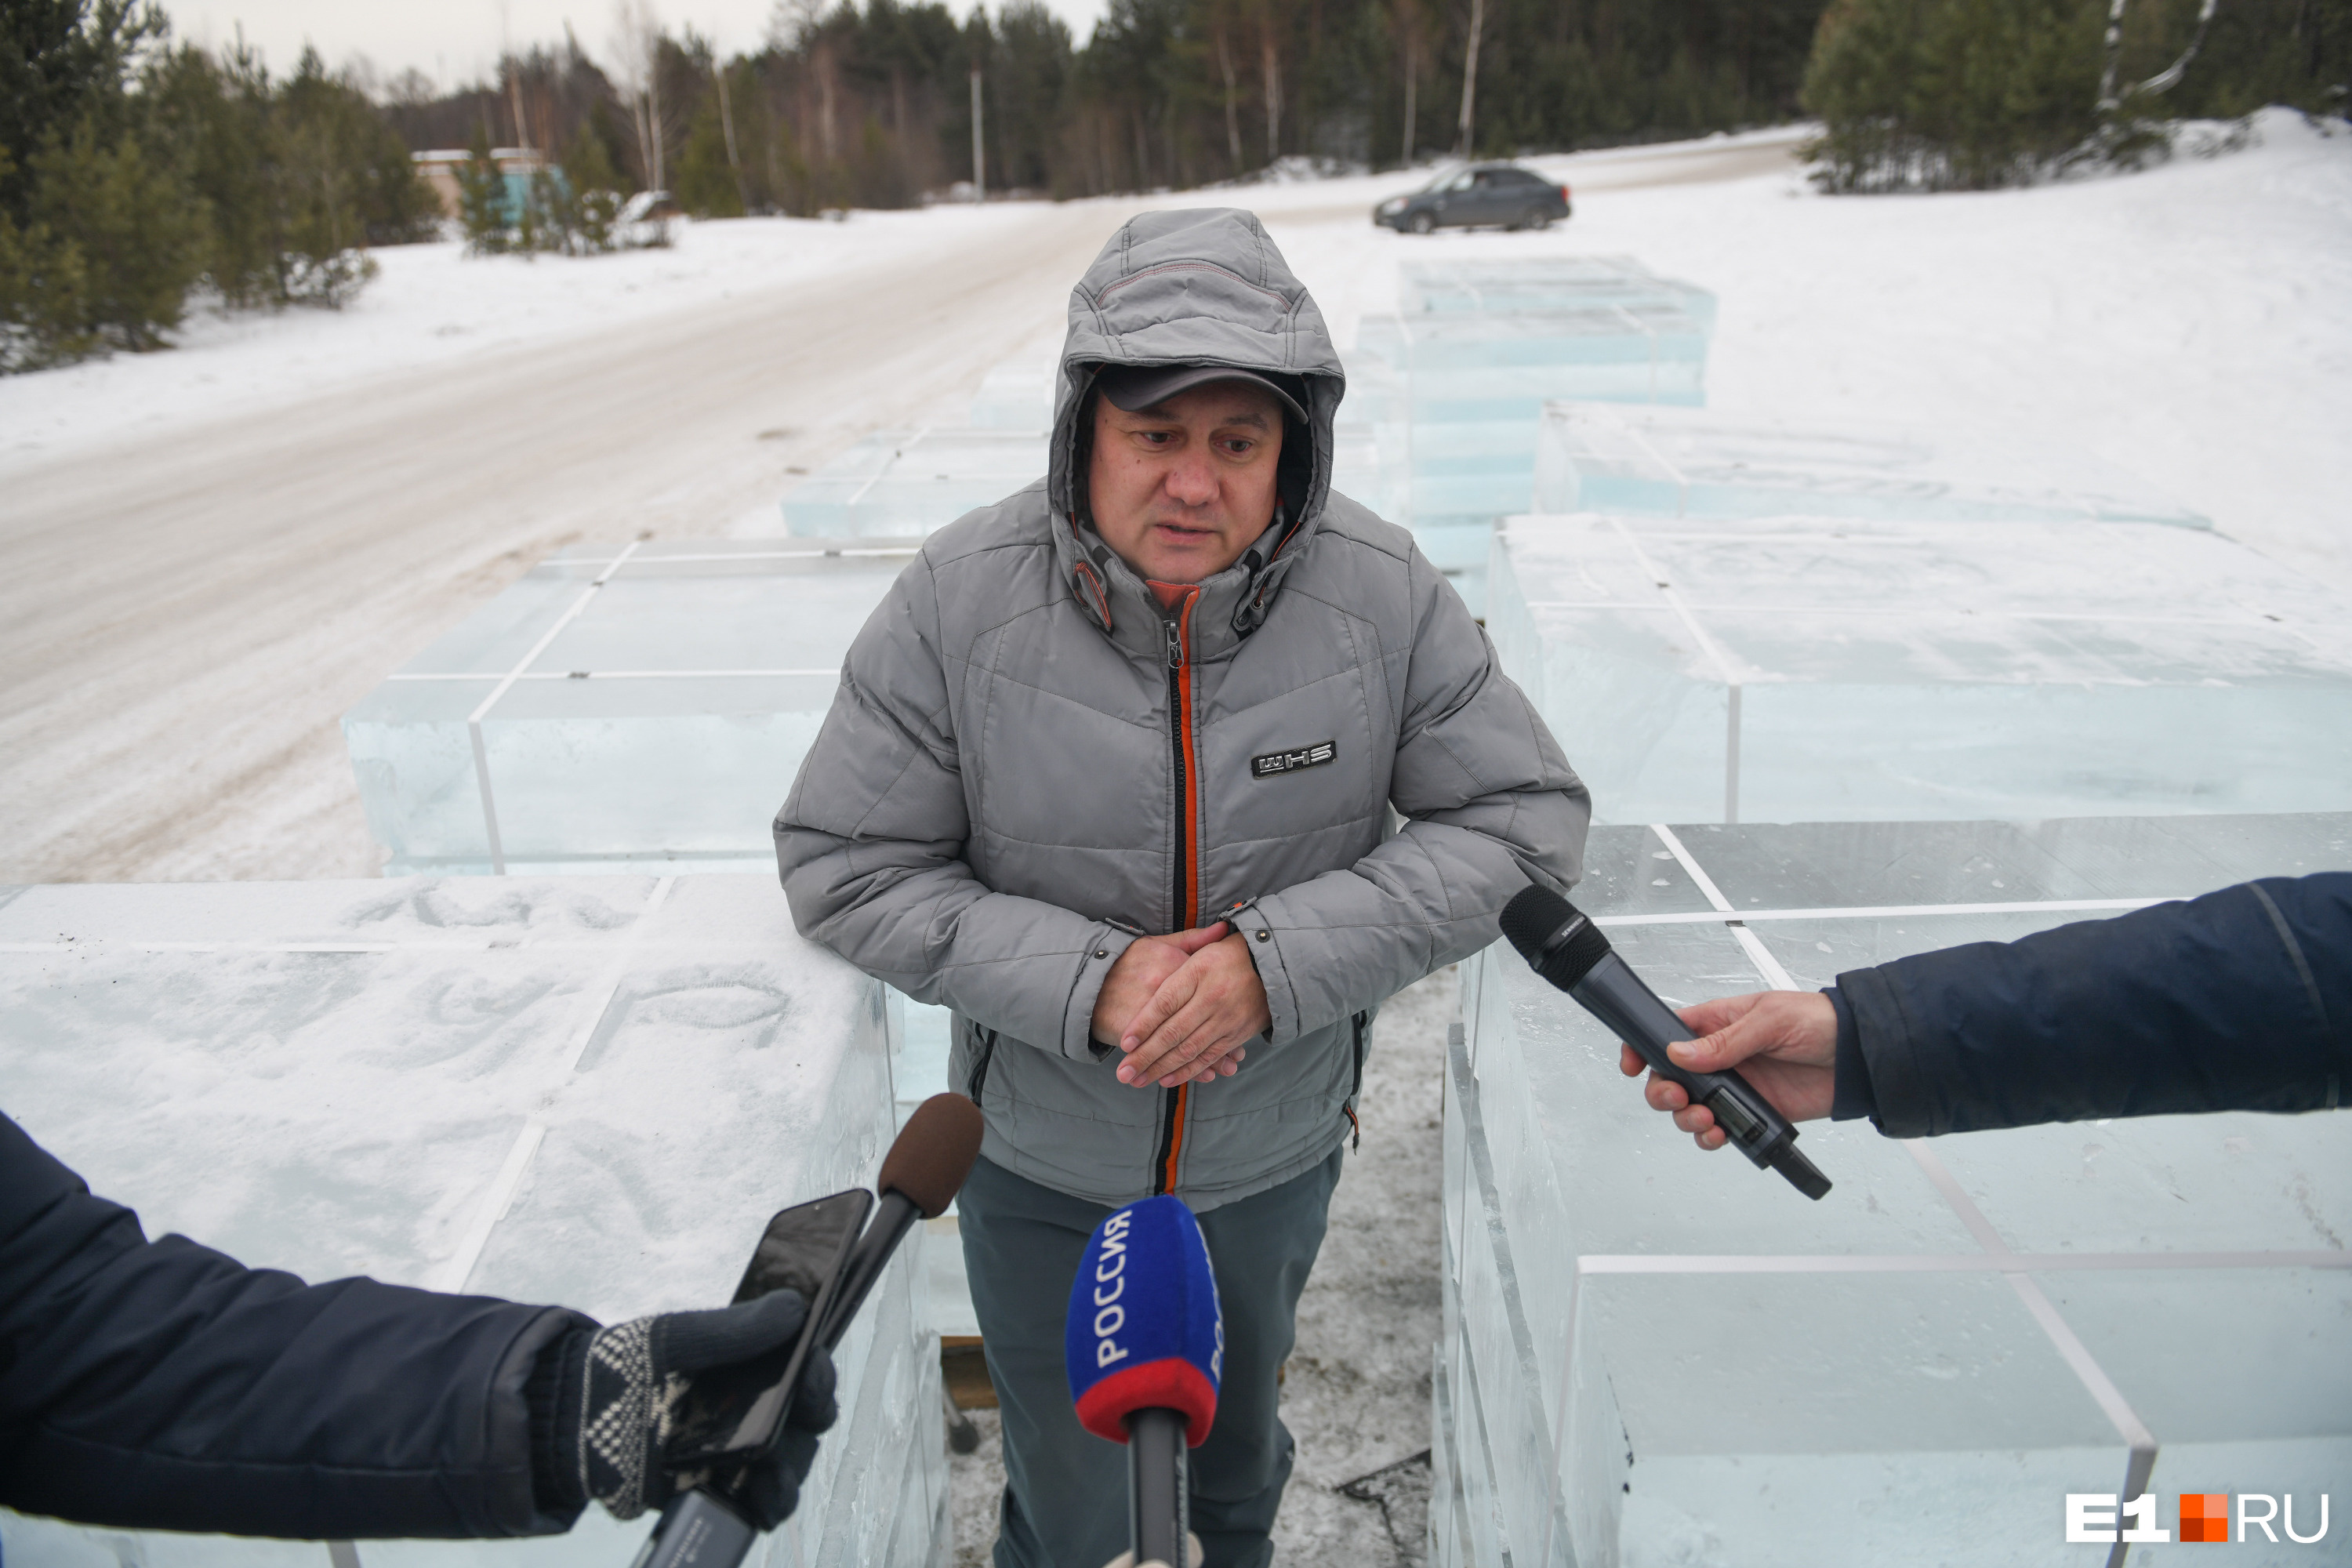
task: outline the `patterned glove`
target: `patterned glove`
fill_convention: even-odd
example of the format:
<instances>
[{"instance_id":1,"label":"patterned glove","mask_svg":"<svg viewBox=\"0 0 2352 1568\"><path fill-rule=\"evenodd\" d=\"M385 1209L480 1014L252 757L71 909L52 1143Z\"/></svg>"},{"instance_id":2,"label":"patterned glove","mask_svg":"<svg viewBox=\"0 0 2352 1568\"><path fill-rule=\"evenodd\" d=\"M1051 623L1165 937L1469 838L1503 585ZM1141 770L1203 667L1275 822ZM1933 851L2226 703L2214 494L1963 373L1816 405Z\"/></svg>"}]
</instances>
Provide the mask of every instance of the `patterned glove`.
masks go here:
<instances>
[{"instance_id":1,"label":"patterned glove","mask_svg":"<svg viewBox=\"0 0 2352 1568\"><path fill-rule=\"evenodd\" d=\"M617 1519L629 1520L666 1503L677 1489L706 1479L702 1473L672 1474L662 1459L681 1400L698 1374L722 1375L728 1368L792 1345L806 1320L806 1302L795 1290L779 1290L752 1301L719 1310L674 1313L639 1319L595 1331L568 1360L572 1384L556 1423L557 1465L585 1496L600 1502ZM834 1363L822 1349L811 1349L785 1426L775 1444L746 1463L731 1479L729 1494L762 1531L772 1529L793 1511L822 1434L836 1419Z\"/></svg>"}]
</instances>

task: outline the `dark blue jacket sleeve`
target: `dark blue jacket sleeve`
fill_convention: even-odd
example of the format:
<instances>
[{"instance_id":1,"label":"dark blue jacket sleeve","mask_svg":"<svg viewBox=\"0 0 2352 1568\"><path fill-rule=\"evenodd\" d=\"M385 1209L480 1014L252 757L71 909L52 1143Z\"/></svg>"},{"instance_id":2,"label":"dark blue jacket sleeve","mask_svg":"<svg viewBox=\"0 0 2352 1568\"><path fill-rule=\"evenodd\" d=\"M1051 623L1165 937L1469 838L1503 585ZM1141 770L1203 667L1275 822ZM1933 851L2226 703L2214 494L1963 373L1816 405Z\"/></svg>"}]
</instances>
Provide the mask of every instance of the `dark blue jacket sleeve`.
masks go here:
<instances>
[{"instance_id":1,"label":"dark blue jacket sleeve","mask_svg":"<svg viewBox=\"0 0 2352 1568\"><path fill-rule=\"evenodd\" d=\"M578 1508L545 1508L532 1487L532 1415L525 1390L542 1352L590 1321L562 1310L436 1294L357 1279L310 1287L287 1273L251 1268L176 1236L149 1242L131 1211L100 1198L5 1116L0 1116L0 1504L23 1511L110 1526L324 1539L524 1535L568 1530Z\"/></svg>"},{"instance_id":2,"label":"dark blue jacket sleeve","mask_svg":"<svg viewBox=\"0 0 2352 1568\"><path fill-rule=\"evenodd\" d=\"M2233 1110L2295 1111L2338 1107L2352 1076L2352 872L2265 879L2110 919L2073 923L2008 943L1965 944L1839 975L1841 1025L1852 1020L1839 1068L1840 1114L1851 1114L1864 1085L1877 1125L1890 1136L1910 1137L2087 1119Z\"/></svg>"}]
</instances>

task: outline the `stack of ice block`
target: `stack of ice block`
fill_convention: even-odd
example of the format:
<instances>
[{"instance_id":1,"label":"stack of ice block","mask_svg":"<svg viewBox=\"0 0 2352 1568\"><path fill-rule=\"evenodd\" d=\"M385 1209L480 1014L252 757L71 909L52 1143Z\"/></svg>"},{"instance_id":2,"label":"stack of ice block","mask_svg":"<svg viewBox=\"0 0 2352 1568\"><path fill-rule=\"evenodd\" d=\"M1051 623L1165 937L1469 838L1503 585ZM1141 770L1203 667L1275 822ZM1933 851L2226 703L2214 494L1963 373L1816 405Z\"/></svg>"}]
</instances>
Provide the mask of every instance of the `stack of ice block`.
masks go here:
<instances>
[{"instance_id":1,"label":"stack of ice block","mask_svg":"<svg viewBox=\"0 0 2352 1568\"><path fill-rule=\"evenodd\" d=\"M849 644L916 549L912 542L792 541L647 542L631 546L577 545L546 563L410 662L344 717L344 730L372 829L389 852L388 874L605 871L632 865L774 876L771 823L831 704ZM900 1116L947 1085L945 1012L893 997L903 1021L897 1073ZM932 1315L950 1333L964 1333L972 1310L958 1282ZM960 1254L939 1264L961 1279Z\"/></svg>"},{"instance_id":2,"label":"stack of ice block","mask_svg":"<svg viewBox=\"0 0 2352 1568\"><path fill-rule=\"evenodd\" d=\"M16 890L0 908L0 1070L8 1112L103 1194L136 1207L151 1236L178 1230L243 1260L322 1279L350 1276L571 1306L607 1321L727 1301L772 1211L873 1180L894 1130L886 998L880 986L796 935L772 876L38 887ZM925 1251L920 1237L893 1263L837 1353L843 1417L823 1444L801 1510L751 1559L775 1568L943 1568L950 1542L936 1342L917 1309ZM0 1513L7 1563L63 1567L329 1564L324 1545L78 1529ZM627 1563L648 1531L590 1509L569 1536L534 1542L360 1543L368 1568Z\"/></svg>"},{"instance_id":3,"label":"stack of ice block","mask_svg":"<svg viewBox=\"0 0 2352 1568\"><path fill-rule=\"evenodd\" d=\"M847 545L799 540L683 542L574 546L542 564L404 667L344 717L344 731L373 832L390 852L389 872L603 871L637 863L708 869L772 868L770 825L832 700L848 645L914 551L911 542L871 541Z\"/></svg>"},{"instance_id":4,"label":"stack of ice block","mask_svg":"<svg viewBox=\"0 0 2352 1568\"><path fill-rule=\"evenodd\" d=\"M1770 1568L2111 1562L2107 1549L2063 1545L2065 1493L2159 1494L2168 1527L2175 1492L2291 1493L2301 1532L2314 1530L2321 1492L2338 1503L2352 1464L2352 1363L2341 1353L2352 1298L2352 1114L2157 1118L1973 1134L1906 1146L1860 1122L1805 1124L1801 1146L1835 1186L1818 1205L1732 1153L1701 1154L1620 1075L1611 1034L1499 945L1464 966L1464 1032L1453 1045L1445 1102L1444 1332L1437 1356L1432 1568L1685 1563ZM1998 940L2263 875L2352 868L2352 817L2332 816L1594 830L1578 903L1671 1004L1776 986L1819 987L1850 969L1961 942ZM2255 1534L2233 1560L2277 1565L2341 1559Z\"/></svg>"},{"instance_id":5,"label":"stack of ice block","mask_svg":"<svg viewBox=\"0 0 2352 1568\"><path fill-rule=\"evenodd\" d=\"M2263 556L2212 531L2146 523L1887 522L1843 517L1785 517L1736 521L1580 514L1510 519L1496 536L1488 624L1504 665L1545 716L1608 821L2032 818L2109 812L2196 813L2352 809L2352 606Z\"/></svg>"},{"instance_id":6,"label":"stack of ice block","mask_svg":"<svg viewBox=\"0 0 2352 1568\"><path fill-rule=\"evenodd\" d=\"M1404 376L1388 361L1374 353L1360 353L1345 357L1346 391L1335 418L1333 489L1365 506L1387 521L1403 525L1411 523L1411 424Z\"/></svg>"},{"instance_id":7,"label":"stack of ice block","mask_svg":"<svg viewBox=\"0 0 2352 1568\"><path fill-rule=\"evenodd\" d=\"M1717 305L1711 292L1656 273L1633 257L1621 255L1553 257L1539 259L1461 258L1407 263L1400 268L1400 310L1408 315L1455 313L1517 314L1585 310L1618 304L1672 303L1712 327Z\"/></svg>"},{"instance_id":8,"label":"stack of ice block","mask_svg":"<svg viewBox=\"0 0 2352 1568\"><path fill-rule=\"evenodd\" d=\"M1383 360L1403 376L1409 434L1405 517L1430 560L1475 595L1494 521L1531 506L1538 420L1546 402L1562 398L1695 405L1704 402L1705 361L1715 314L1712 295L1685 283L1658 276L1629 257L1582 257L1540 260L1411 264L1402 268L1400 313L1365 318L1359 330L1358 356Z\"/></svg>"},{"instance_id":9,"label":"stack of ice block","mask_svg":"<svg viewBox=\"0 0 2352 1568\"><path fill-rule=\"evenodd\" d=\"M1024 428L927 428L880 432L863 440L801 482L781 503L786 531L795 536L824 539L922 536L978 508L994 504L1045 475L1047 437L1042 426Z\"/></svg>"},{"instance_id":10,"label":"stack of ice block","mask_svg":"<svg viewBox=\"0 0 2352 1568\"><path fill-rule=\"evenodd\" d=\"M970 420L973 426L1041 433L1050 429L1055 417L1056 367L1049 363L1014 362L994 367L986 374L970 408Z\"/></svg>"},{"instance_id":11,"label":"stack of ice block","mask_svg":"<svg viewBox=\"0 0 2352 1568\"><path fill-rule=\"evenodd\" d=\"M898 1099L897 1114L901 1126L921 1102L936 1093L965 1091L969 1085L950 1082L950 1016L946 1008L917 1003L893 991L890 998L898 1017L894 1028L898 1047L892 1068ZM953 1204L944 1215L925 1223L932 1239L928 1250L927 1326L949 1342L974 1342L981 1337L961 1246L959 1212Z\"/></svg>"},{"instance_id":12,"label":"stack of ice block","mask_svg":"<svg viewBox=\"0 0 2352 1568\"><path fill-rule=\"evenodd\" d=\"M2090 454L2047 452L2012 437L1999 442L1845 422L1832 426L1698 409L1559 401L1545 407L1535 453L1534 510L1540 512L1628 511L1727 520L1789 513L1955 521L2141 521L2206 529L2210 522Z\"/></svg>"}]
</instances>

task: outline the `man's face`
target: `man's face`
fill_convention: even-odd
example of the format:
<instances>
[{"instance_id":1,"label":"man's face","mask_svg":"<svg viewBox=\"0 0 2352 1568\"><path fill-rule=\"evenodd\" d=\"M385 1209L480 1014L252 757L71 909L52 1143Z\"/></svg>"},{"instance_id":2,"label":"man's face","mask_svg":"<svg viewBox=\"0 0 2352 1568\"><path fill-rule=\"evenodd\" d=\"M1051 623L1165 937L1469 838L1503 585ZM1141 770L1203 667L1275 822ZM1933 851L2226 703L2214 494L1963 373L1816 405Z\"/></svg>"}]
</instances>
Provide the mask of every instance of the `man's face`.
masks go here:
<instances>
[{"instance_id":1,"label":"man's face","mask_svg":"<svg viewBox=\"0 0 2352 1568\"><path fill-rule=\"evenodd\" d=\"M1096 397L1089 489L1093 519L1100 536L1125 563L1148 580L1195 584L1234 563L1272 521L1284 425L1281 405L1268 390L1246 382L1216 382L1185 390L1140 413L1129 413Z\"/></svg>"}]
</instances>

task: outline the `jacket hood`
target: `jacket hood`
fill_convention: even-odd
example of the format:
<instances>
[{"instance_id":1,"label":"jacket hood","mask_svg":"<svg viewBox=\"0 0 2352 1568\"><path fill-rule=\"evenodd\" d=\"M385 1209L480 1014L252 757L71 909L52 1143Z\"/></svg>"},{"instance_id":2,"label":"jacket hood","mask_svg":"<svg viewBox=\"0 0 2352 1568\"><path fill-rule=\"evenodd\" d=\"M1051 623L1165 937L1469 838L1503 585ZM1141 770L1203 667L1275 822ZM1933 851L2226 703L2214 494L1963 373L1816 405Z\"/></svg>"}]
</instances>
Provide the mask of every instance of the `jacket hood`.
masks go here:
<instances>
[{"instance_id":1,"label":"jacket hood","mask_svg":"<svg viewBox=\"0 0 2352 1568\"><path fill-rule=\"evenodd\" d=\"M1234 208L1148 213L1129 221L1111 238L1072 291L1046 482L1061 571L1086 613L1124 647L1156 655L1161 639L1157 606L1141 581L1085 522L1076 463L1078 422L1097 370L1106 365L1213 364L1297 377L1307 389L1312 451L1304 497L1296 517L1285 516L1233 566L1205 581L1192 617L1199 657L1223 653L1260 625L1291 562L1323 520L1331 481L1334 417L1346 388L1343 368L1319 310L1253 214Z\"/></svg>"}]
</instances>

